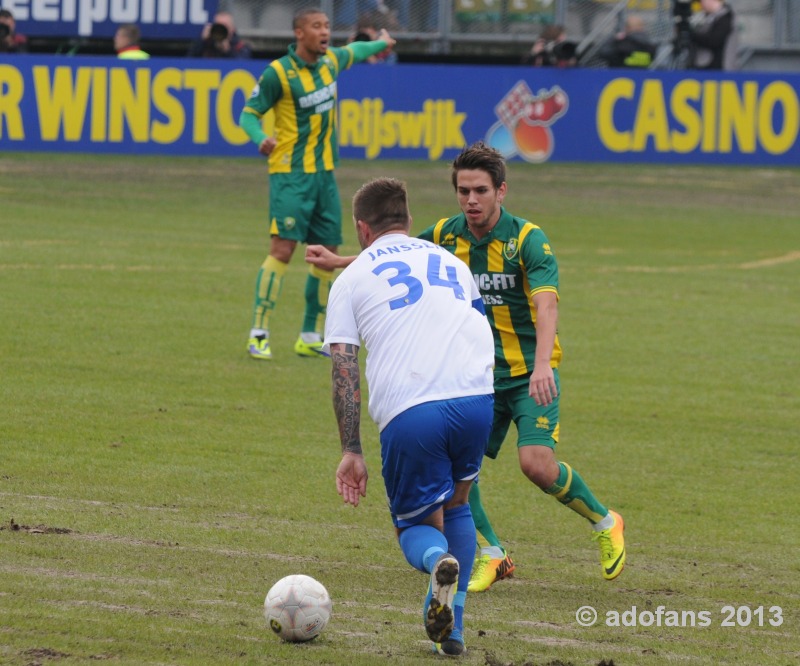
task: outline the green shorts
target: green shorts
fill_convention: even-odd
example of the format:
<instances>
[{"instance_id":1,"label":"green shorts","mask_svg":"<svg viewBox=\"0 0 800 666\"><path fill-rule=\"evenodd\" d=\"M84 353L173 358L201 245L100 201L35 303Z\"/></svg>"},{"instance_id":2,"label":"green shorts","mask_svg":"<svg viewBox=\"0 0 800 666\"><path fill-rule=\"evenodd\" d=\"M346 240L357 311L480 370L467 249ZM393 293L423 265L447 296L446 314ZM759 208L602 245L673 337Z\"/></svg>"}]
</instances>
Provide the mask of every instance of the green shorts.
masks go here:
<instances>
[{"instance_id":1,"label":"green shorts","mask_svg":"<svg viewBox=\"0 0 800 666\"><path fill-rule=\"evenodd\" d=\"M337 246L342 244L342 214L340 197L333 170L308 174L286 173L270 174L269 198L270 234L284 239L311 244Z\"/></svg>"},{"instance_id":2,"label":"green shorts","mask_svg":"<svg viewBox=\"0 0 800 666\"><path fill-rule=\"evenodd\" d=\"M518 432L517 446L540 445L554 448L558 441L559 431L559 409L560 383L558 370L554 368L554 378L559 395L549 406L538 406L529 393L530 375L512 378L503 378L495 381L495 399L493 424L486 454L489 458L496 458L509 430L510 423L514 421Z\"/></svg>"}]
</instances>

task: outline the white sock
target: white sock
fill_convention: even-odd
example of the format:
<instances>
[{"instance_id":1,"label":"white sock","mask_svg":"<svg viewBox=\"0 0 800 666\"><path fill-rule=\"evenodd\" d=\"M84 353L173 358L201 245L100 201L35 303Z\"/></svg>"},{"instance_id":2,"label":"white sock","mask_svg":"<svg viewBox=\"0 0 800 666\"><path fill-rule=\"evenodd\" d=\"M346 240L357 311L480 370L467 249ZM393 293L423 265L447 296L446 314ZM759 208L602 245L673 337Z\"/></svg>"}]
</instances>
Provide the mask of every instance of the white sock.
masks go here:
<instances>
[{"instance_id":1,"label":"white sock","mask_svg":"<svg viewBox=\"0 0 800 666\"><path fill-rule=\"evenodd\" d=\"M493 559L501 559L505 558L505 553L501 547L491 546L486 547L481 547L481 555L489 555Z\"/></svg>"},{"instance_id":2,"label":"white sock","mask_svg":"<svg viewBox=\"0 0 800 666\"><path fill-rule=\"evenodd\" d=\"M269 333L267 330L254 328L250 332L250 337L262 337L267 338L269 337Z\"/></svg>"},{"instance_id":3,"label":"white sock","mask_svg":"<svg viewBox=\"0 0 800 666\"><path fill-rule=\"evenodd\" d=\"M592 526L595 531L602 531L610 528L614 526L615 522L613 517L609 512L602 520Z\"/></svg>"}]
</instances>

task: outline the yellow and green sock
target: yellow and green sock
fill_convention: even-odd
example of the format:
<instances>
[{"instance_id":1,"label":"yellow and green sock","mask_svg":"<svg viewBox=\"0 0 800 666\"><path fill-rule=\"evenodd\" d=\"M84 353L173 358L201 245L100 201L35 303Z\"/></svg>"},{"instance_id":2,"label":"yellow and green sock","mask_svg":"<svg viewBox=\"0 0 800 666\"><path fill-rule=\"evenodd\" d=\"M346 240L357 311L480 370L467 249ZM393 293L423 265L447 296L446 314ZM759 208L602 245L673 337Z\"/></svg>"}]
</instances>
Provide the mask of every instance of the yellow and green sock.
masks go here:
<instances>
[{"instance_id":1,"label":"yellow and green sock","mask_svg":"<svg viewBox=\"0 0 800 666\"><path fill-rule=\"evenodd\" d=\"M335 274L331 271L325 271L310 264L305 290L305 296L306 304L302 328L302 332L315 332L322 334L324 326L324 321L330 288Z\"/></svg>"},{"instance_id":2,"label":"yellow and green sock","mask_svg":"<svg viewBox=\"0 0 800 666\"><path fill-rule=\"evenodd\" d=\"M275 308L281 290L282 284L288 265L270 255L266 259L262 265L257 276L253 312L253 318L251 328L255 330L268 331L270 315Z\"/></svg>"},{"instance_id":3,"label":"yellow and green sock","mask_svg":"<svg viewBox=\"0 0 800 666\"><path fill-rule=\"evenodd\" d=\"M555 483L544 491L566 506L595 524L599 522L608 515L608 509L597 500L580 475L565 463L559 462L560 473Z\"/></svg>"}]
</instances>

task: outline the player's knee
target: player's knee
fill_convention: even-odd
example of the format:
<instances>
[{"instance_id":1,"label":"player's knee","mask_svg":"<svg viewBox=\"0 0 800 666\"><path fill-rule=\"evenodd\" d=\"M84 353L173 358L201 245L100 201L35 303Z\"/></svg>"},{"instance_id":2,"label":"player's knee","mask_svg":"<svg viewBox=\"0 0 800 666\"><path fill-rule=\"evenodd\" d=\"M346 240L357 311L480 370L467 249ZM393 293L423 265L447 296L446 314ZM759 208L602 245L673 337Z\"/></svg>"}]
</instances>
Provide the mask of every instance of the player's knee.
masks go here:
<instances>
[{"instance_id":1,"label":"player's knee","mask_svg":"<svg viewBox=\"0 0 800 666\"><path fill-rule=\"evenodd\" d=\"M296 242L273 236L271 241L269 254L276 259L284 263L289 264L296 246Z\"/></svg>"},{"instance_id":2,"label":"player's knee","mask_svg":"<svg viewBox=\"0 0 800 666\"><path fill-rule=\"evenodd\" d=\"M542 490L545 490L553 485L555 478L553 478L540 469L523 468L522 471L529 480Z\"/></svg>"},{"instance_id":3,"label":"player's knee","mask_svg":"<svg viewBox=\"0 0 800 666\"><path fill-rule=\"evenodd\" d=\"M545 490L551 487L557 480L559 473L559 468L551 449L541 446L530 446L520 450L520 466L521 470L526 477L540 489Z\"/></svg>"}]
</instances>

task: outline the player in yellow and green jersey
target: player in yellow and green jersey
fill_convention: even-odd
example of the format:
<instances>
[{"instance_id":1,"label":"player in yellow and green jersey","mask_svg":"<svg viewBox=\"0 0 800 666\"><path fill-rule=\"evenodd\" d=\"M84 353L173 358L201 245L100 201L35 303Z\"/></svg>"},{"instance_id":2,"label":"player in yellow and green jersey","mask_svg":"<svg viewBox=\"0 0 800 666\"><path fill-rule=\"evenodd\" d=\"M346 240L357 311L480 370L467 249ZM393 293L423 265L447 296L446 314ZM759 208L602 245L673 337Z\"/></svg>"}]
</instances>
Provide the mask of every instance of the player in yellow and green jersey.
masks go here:
<instances>
[{"instance_id":1,"label":"player in yellow and green jersey","mask_svg":"<svg viewBox=\"0 0 800 666\"><path fill-rule=\"evenodd\" d=\"M298 242L318 243L334 251L342 243L340 198L334 174L338 161L336 117L337 82L340 71L394 46L395 42L384 29L374 41L352 43L340 48L330 46L330 24L327 16L320 8L298 10L293 21L296 43L289 46L287 55L269 63L241 114L239 123L264 156L268 156L269 174L269 215L270 251L258 273L248 351L253 359L268 360L273 356L269 342L269 325L289 262ZM310 265L305 291L306 307L300 335L295 344L295 352L302 356L322 356L322 331L332 273ZM271 109L275 115L274 136L267 136L262 129L261 117Z\"/></svg>"},{"instance_id":2,"label":"player in yellow and green jersey","mask_svg":"<svg viewBox=\"0 0 800 666\"><path fill-rule=\"evenodd\" d=\"M464 150L452 164L452 182L463 213L441 221L418 235L450 250L469 265L480 290L495 339L495 410L493 428L486 456L496 458L512 421L516 424L518 455L521 470L536 486L588 520L593 526L595 539L599 542L603 577L610 580L620 574L626 560L622 517L599 502L577 471L556 459L554 449L559 437L559 366L562 355L557 333L559 288L557 261L546 235L539 226L509 213L502 206L507 190L504 159L500 153L480 142ZM469 500L482 548L474 564L469 591L483 591L515 570L514 564L499 541L483 508L478 484L473 484Z\"/></svg>"},{"instance_id":3,"label":"player in yellow and green jersey","mask_svg":"<svg viewBox=\"0 0 800 666\"><path fill-rule=\"evenodd\" d=\"M495 459L513 421L516 426L519 465L524 474L539 488L589 521L599 546L603 578L610 580L621 574L626 558L622 516L606 508L594 495L581 476L566 463L557 460L554 450L559 438L559 366L562 354L557 334L559 288L557 260L543 229L528 221L514 216L501 207L507 192L505 161L499 152L479 142L463 150L452 164L452 179L462 214L441 220L418 236L445 247L469 265L479 288L496 343L494 379L495 399L493 428L486 455ZM516 567L495 534L482 503L479 485L473 482L469 501L478 536L480 551L475 560L468 591L486 591L496 581L511 575ZM308 246L306 261L330 270L346 266L350 259L333 255L320 246Z\"/></svg>"}]
</instances>

